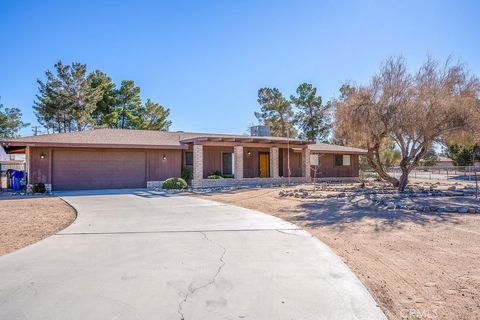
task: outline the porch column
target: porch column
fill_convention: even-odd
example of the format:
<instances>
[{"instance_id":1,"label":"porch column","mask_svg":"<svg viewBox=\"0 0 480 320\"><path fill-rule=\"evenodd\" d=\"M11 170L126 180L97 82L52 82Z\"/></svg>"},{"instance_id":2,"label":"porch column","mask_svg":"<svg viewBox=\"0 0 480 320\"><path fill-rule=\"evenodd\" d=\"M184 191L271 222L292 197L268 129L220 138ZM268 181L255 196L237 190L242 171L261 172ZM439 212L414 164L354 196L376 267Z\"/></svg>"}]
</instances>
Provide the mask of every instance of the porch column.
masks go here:
<instances>
[{"instance_id":1,"label":"porch column","mask_svg":"<svg viewBox=\"0 0 480 320\"><path fill-rule=\"evenodd\" d=\"M311 174L310 173L310 151L307 146L307 148L303 149L302 154L302 177L308 178L305 180L309 181L310 179Z\"/></svg>"},{"instance_id":2,"label":"porch column","mask_svg":"<svg viewBox=\"0 0 480 320\"><path fill-rule=\"evenodd\" d=\"M277 147L271 147L270 150L270 177L273 178L279 178L279 148Z\"/></svg>"},{"instance_id":3,"label":"porch column","mask_svg":"<svg viewBox=\"0 0 480 320\"><path fill-rule=\"evenodd\" d=\"M203 145L194 144L193 147L193 180L195 180L199 181L203 179Z\"/></svg>"},{"instance_id":4,"label":"porch column","mask_svg":"<svg viewBox=\"0 0 480 320\"><path fill-rule=\"evenodd\" d=\"M243 179L243 146L234 146L234 178L238 180Z\"/></svg>"}]
</instances>

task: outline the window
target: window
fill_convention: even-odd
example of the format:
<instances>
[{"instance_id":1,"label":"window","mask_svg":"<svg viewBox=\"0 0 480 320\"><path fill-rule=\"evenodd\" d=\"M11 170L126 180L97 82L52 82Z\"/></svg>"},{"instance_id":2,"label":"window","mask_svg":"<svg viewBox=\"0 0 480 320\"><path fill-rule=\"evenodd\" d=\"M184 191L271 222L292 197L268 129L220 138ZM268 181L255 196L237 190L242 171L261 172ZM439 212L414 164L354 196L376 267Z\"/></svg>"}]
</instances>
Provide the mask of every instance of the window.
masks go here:
<instances>
[{"instance_id":1,"label":"window","mask_svg":"<svg viewBox=\"0 0 480 320\"><path fill-rule=\"evenodd\" d=\"M230 176L234 174L234 166L233 162L234 160L233 153L222 153L222 174L226 176Z\"/></svg>"},{"instance_id":2,"label":"window","mask_svg":"<svg viewBox=\"0 0 480 320\"><path fill-rule=\"evenodd\" d=\"M350 155L335 155L335 166L350 166L351 164L351 160Z\"/></svg>"},{"instance_id":3,"label":"window","mask_svg":"<svg viewBox=\"0 0 480 320\"><path fill-rule=\"evenodd\" d=\"M343 164L343 156L341 155L335 155L335 166L342 166Z\"/></svg>"},{"instance_id":4,"label":"window","mask_svg":"<svg viewBox=\"0 0 480 320\"><path fill-rule=\"evenodd\" d=\"M191 152L187 151L186 153L185 151L185 165L189 166L193 166L193 152Z\"/></svg>"}]
</instances>

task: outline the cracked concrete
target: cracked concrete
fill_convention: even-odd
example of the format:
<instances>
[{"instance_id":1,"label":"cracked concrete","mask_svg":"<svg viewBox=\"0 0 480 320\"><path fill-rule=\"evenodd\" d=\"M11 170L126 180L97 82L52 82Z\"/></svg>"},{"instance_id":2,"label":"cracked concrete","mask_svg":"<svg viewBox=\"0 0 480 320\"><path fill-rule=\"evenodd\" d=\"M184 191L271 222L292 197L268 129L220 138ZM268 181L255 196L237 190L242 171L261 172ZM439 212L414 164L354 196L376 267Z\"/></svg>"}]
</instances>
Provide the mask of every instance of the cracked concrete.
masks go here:
<instances>
[{"instance_id":1,"label":"cracked concrete","mask_svg":"<svg viewBox=\"0 0 480 320\"><path fill-rule=\"evenodd\" d=\"M220 264L218 268L212 278L212 279L203 285L192 290L190 290L190 285L188 293L186 293L184 298L179 304L178 312L181 320L186 320L184 315L183 312L183 305L186 304L188 299L194 295L196 291L203 289L211 285L214 285L216 280L222 269L225 265L225 261L223 260L227 250L221 245L209 239L206 233L207 232L200 232L204 237L206 240L221 248L222 252L219 258Z\"/></svg>"},{"instance_id":2,"label":"cracked concrete","mask_svg":"<svg viewBox=\"0 0 480 320\"><path fill-rule=\"evenodd\" d=\"M33 245L0 258L0 319L185 319L324 319L385 319L368 292L353 274L329 248L306 232L285 221L249 210L194 198L163 195L142 190L63 193L63 198L78 210L78 219L69 227L58 234Z\"/></svg>"}]
</instances>

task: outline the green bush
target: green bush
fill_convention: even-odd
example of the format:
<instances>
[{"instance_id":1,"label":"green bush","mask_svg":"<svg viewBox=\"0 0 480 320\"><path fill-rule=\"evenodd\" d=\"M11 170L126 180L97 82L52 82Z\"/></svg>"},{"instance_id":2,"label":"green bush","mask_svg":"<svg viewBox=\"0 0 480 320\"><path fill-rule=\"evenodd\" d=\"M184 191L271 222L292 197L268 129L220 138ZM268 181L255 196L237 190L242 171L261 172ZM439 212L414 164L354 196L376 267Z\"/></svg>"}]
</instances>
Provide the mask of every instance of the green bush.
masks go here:
<instances>
[{"instance_id":1,"label":"green bush","mask_svg":"<svg viewBox=\"0 0 480 320\"><path fill-rule=\"evenodd\" d=\"M36 183L32 185L32 192L35 193L45 193L46 191L45 184L41 183Z\"/></svg>"},{"instance_id":2,"label":"green bush","mask_svg":"<svg viewBox=\"0 0 480 320\"><path fill-rule=\"evenodd\" d=\"M187 183L184 179L180 178L168 178L170 179L165 180L162 187L164 188L162 189L183 189L187 188L188 184Z\"/></svg>"},{"instance_id":3,"label":"green bush","mask_svg":"<svg viewBox=\"0 0 480 320\"><path fill-rule=\"evenodd\" d=\"M222 179L224 178L220 175L212 174L214 175L210 175L206 178L211 179Z\"/></svg>"},{"instance_id":4,"label":"green bush","mask_svg":"<svg viewBox=\"0 0 480 320\"><path fill-rule=\"evenodd\" d=\"M189 184L192 179L193 173L191 169L186 167L183 167L181 173L181 178L187 182Z\"/></svg>"}]
</instances>

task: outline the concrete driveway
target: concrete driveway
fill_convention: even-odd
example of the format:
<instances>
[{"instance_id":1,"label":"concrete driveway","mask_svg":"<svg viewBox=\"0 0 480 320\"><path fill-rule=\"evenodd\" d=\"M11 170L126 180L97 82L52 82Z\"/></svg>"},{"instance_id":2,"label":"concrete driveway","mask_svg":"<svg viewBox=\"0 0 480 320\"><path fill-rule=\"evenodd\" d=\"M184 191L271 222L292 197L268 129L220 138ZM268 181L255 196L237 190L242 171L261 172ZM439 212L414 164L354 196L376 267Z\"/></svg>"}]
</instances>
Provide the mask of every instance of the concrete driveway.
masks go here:
<instances>
[{"instance_id":1,"label":"concrete driveway","mask_svg":"<svg viewBox=\"0 0 480 320\"><path fill-rule=\"evenodd\" d=\"M329 248L306 232L287 222L255 211L185 196L173 196L141 190L119 191L72 192L61 194L62 198L78 210L78 218L73 224L56 235L13 253L0 257L0 319L102 319L207 319L342 319L386 319L368 292L355 276Z\"/></svg>"}]
</instances>

